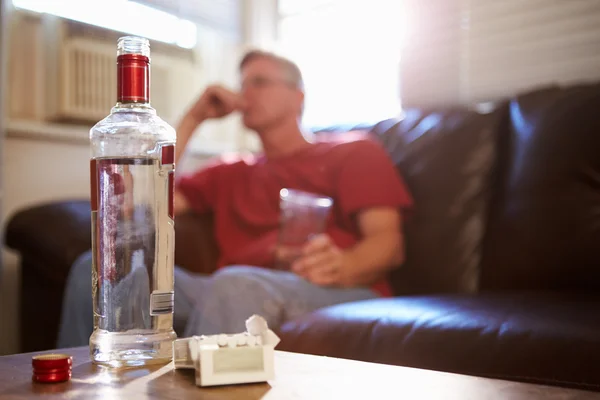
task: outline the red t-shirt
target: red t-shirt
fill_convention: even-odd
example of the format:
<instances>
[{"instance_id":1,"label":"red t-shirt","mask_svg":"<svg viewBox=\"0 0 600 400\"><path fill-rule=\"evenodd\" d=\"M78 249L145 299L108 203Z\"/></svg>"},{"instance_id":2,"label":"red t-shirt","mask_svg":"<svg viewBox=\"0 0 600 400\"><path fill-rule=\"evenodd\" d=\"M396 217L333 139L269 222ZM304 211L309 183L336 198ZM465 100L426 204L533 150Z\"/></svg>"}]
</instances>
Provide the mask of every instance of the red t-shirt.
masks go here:
<instances>
[{"instance_id":1,"label":"red t-shirt","mask_svg":"<svg viewBox=\"0 0 600 400\"><path fill-rule=\"evenodd\" d=\"M359 140L345 143L319 142L291 155L280 158L269 159L262 155L226 161L222 160L191 175L182 177L177 182L177 188L185 196L193 210L200 213L211 211L215 214L215 236L220 249L219 266L234 265L250 265L271 268L274 264L274 250L277 240L279 221L279 193L282 188L296 189L328 196L334 200L326 231L337 246L343 249L353 246L361 237L355 217L359 211L376 206L389 206L403 209L412 205L412 199L394 165L385 151L379 144L371 140ZM372 288L384 296L392 295L388 282L381 282Z\"/></svg>"}]
</instances>

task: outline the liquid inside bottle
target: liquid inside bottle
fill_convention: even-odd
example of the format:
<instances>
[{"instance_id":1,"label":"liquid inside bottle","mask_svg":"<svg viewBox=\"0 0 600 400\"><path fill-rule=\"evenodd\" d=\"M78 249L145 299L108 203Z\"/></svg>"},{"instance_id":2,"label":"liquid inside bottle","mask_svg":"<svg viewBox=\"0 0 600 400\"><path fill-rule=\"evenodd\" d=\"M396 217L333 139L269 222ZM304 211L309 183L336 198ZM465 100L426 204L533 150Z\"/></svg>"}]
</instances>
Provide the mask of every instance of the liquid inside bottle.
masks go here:
<instances>
[{"instance_id":1,"label":"liquid inside bottle","mask_svg":"<svg viewBox=\"0 0 600 400\"><path fill-rule=\"evenodd\" d=\"M126 37L119 40L119 94L117 104L108 116L93 127L90 133L92 147L91 172L92 238L93 265L92 270L92 290L94 321L94 331L90 339L90 356L93 362L111 367L134 366L156 363L168 363L172 358L172 342L176 337L173 327L174 297L174 239L173 196L175 131L156 115L155 111L149 104L149 46L147 40L133 37Z\"/></svg>"},{"instance_id":2,"label":"liquid inside bottle","mask_svg":"<svg viewBox=\"0 0 600 400\"><path fill-rule=\"evenodd\" d=\"M169 192L172 188L172 165L161 165L161 159L144 157L126 158L96 158L92 160L92 168L97 170L97 210L93 212L95 239L94 243L100 251L95 252L93 275L94 314L96 330L91 338L92 356L95 361L113 366L142 364L170 361L172 355L171 342L175 337L172 327L174 302L172 261L172 240L174 228L169 209Z\"/></svg>"}]
</instances>

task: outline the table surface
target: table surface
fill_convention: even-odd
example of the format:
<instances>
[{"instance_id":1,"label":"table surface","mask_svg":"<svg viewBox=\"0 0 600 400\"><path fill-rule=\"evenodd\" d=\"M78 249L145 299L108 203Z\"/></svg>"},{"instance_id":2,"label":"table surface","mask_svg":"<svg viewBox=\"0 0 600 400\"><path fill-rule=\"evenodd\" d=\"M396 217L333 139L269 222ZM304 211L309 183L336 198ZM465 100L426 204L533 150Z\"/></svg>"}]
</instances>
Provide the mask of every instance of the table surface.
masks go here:
<instances>
[{"instance_id":1,"label":"table surface","mask_svg":"<svg viewBox=\"0 0 600 400\"><path fill-rule=\"evenodd\" d=\"M73 355L73 376L69 382L46 384L32 382L31 356L45 352L13 355L0 357L0 399L52 398L57 399L187 399L230 400L245 399L313 399L427 399L431 400L442 399L458 400L481 399L489 400L536 399L555 400L578 399L600 399L599 393L489 379L410 368L276 351L275 366L276 378L266 383L200 388L195 385L193 370L174 370L172 363L152 367L111 370L90 363L87 347L54 351Z\"/></svg>"}]
</instances>

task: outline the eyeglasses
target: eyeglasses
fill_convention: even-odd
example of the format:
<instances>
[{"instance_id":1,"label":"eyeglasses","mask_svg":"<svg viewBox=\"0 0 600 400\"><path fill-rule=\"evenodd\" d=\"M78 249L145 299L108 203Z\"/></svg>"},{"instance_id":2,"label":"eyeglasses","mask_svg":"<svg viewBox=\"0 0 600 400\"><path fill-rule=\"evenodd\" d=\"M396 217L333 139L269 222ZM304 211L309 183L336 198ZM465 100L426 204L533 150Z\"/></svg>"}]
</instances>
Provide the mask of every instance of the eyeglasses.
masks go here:
<instances>
[{"instance_id":1,"label":"eyeglasses","mask_svg":"<svg viewBox=\"0 0 600 400\"><path fill-rule=\"evenodd\" d=\"M241 92L250 89L262 89L278 84L282 84L286 85L290 87L294 87L294 84L292 82L282 79L274 79L265 77L257 76L258 77L249 78L242 82L241 87Z\"/></svg>"}]
</instances>

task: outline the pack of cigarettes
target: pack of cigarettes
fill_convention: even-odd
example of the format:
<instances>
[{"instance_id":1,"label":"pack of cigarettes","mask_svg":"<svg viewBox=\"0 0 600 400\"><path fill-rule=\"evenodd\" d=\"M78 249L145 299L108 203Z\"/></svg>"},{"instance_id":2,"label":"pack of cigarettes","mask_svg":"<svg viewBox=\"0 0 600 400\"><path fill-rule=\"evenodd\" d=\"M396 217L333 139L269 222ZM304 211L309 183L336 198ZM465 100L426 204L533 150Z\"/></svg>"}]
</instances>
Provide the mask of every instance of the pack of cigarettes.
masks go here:
<instances>
[{"instance_id":1,"label":"pack of cigarettes","mask_svg":"<svg viewBox=\"0 0 600 400\"><path fill-rule=\"evenodd\" d=\"M253 315L246 322L246 332L230 334L207 335L178 339L173 342L173 361L176 369L195 369L195 380L197 386L207 386L264 382L274 378L274 350L280 340L278 336L268 328L266 321L261 316Z\"/></svg>"}]
</instances>

